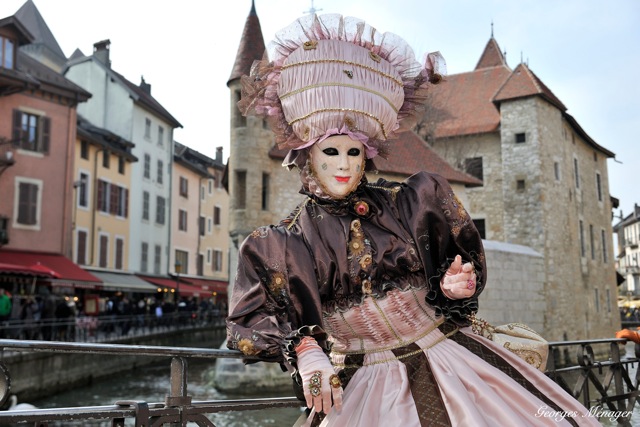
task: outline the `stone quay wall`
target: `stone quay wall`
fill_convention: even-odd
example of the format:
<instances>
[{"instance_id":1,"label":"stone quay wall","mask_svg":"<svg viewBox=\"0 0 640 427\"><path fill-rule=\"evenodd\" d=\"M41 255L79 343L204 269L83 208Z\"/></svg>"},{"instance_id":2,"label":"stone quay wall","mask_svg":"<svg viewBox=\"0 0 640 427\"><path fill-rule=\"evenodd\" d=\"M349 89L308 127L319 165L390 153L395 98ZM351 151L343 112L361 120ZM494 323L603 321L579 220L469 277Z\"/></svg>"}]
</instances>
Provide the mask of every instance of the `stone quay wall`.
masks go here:
<instances>
[{"instance_id":1,"label":"stone quay wall","mask_svg":"<svg viewBox=\"0 0 640 427\"><path fill-rule=\"evenodd\" d=\"M10 381L10 394L18 395L18 401L28 401L46 397L71 388L89 385L92 381L119 375L124 376L129 372L153 364L166 364L168 375L170 371L171 357L158 357L126 355L112 355L84 353L17 352L12 350L4 350L1 361L9 371ZM176 330L150 335L130 337L109 342L113 344L206 348L219 348L225 337L225 326L210 327ZM105 402L106 405L114 402Z\"/></svg>"}]
</instances>

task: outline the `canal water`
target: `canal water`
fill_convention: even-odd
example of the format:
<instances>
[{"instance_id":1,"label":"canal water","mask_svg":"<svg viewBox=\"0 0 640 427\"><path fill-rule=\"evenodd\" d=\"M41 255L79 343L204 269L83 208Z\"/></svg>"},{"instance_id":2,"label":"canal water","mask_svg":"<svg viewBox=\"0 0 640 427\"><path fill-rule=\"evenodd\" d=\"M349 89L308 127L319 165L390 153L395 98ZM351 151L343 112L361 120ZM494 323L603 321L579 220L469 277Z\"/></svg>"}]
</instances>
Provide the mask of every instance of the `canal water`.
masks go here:
<instances>
[{"instance_id":1,"label":"canal water","mask_svg":"<svg viewBox=\"0 0 640 427\"><path fill-rule=\"evenodd\" d=\"M150 367L145 367L129 373L116 375L112 378L98 382L92 385L71 390L31 403L40 408L63 408L67 407L112 405L119 400L141 400L149 403L164 402L165 396L170 393L170 360ZM292 426L301 414L301 410L296 408L278 408L256 411L238 411L206 415L217 427L235 427ZM294 391L274 392L269 395L252 395L249 391L240 395L232 395L218 392L212 385L214 362L189 359L188 364L188 393L194 401L203 400L210 400L279 397L291 397ZM64 426L110 426L109 422L90 422L84 421L80 423L68 422L49 425ZM134 426L134 420L127 420L125 426ZM194 422L188 426L197 426Z\"/></svg>"}]
</instances>

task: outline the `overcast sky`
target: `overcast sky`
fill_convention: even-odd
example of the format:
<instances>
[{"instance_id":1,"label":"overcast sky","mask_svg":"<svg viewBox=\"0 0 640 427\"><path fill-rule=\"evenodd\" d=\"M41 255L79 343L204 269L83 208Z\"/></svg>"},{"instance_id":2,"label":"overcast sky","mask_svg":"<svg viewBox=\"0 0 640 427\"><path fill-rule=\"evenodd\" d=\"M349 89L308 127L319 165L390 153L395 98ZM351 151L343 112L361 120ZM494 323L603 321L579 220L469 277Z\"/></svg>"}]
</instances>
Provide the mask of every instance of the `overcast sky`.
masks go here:
<instances>
[{"instance_id":1,"label":"overcast sky","mask_svg":"<svg viewBox=\"0 0 640 427\"><path fill-rule=\"evenodd\" d=\"M364 19L379 30L396 33L409 41L420 60L425 52L440 50L447 61L449 74L472 71L493 31L494 36L502 50L507 52L507 61L512 70L522 59L565 105L583 128L597 143L615 153L617 158L608 162L610 193L620 199L623 214L628 215L640 200L639 186L640 160L639 119L640 109L640 0L453 0L439 1L417 0L315 0L312 5L322 13L339 13ZM78 48L85 54L91 54L94 42L110 38L112 67L137 85L142 75L152 86L152 95L184 126L173 134L177 141L212 157L217 146L223 146L225 159L229 153L229 92L226 84L231 72L244 24L251 8L251 0L218 1L190 0L175 1L133 0L89 1L85 0L34 0L35 4L68 57ZM267 44L276 31L292 22L311 8L311 0L254 0ZM24 4L25 0L0 0L0 18L12 15Z\"/></svg>"}]
</instances>

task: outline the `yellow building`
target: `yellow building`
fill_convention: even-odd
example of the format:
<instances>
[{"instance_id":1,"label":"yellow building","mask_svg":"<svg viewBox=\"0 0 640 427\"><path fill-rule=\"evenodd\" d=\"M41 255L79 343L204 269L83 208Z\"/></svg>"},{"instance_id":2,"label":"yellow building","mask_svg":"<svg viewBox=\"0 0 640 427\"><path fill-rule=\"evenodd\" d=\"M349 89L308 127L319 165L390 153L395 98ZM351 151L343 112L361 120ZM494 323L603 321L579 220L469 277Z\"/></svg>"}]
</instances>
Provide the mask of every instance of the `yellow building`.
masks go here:
<instances>
[{"instance_id":1,"label":"yellow building","mask_svg":"<svg viewBox=\"0 0 640 427\"><path fill-rule=\"evenodd\" d=\"M94 126L79 115L78 122L74 167L75 182L73 229L73 256L76 263L83 266L125 272L128 268L128 250L130 221L129 212L129 189L131 184L130 165L138 159L131 154L133 144L108 131Z\"/></svg>"}]
</instances>

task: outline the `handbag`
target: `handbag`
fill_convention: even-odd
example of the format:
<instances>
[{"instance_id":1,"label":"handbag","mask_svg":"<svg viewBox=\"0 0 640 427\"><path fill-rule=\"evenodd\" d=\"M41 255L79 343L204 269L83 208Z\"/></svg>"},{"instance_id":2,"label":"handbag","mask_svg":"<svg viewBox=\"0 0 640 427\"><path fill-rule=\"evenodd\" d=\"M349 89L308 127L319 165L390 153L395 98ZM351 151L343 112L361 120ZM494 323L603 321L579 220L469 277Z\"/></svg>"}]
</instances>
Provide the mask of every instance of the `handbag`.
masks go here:
<instances>
[{"instance_id":1,"label":"handbag","mask_svg":"<svg viewBox=\"0 0 640 427\"><path fill-rule=\"evenodd\" d=\"M546 368L549 351L549 344L541 335L526 325L519 323L510 323L498 326L493 326L486 321L476 317L474 313L470 318L472 331L476 334L482 336L507 349L540 371L544 372Z\"/></svg>"}]
</instances>

